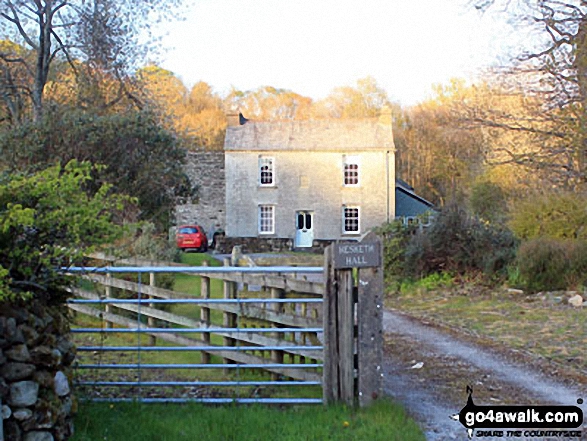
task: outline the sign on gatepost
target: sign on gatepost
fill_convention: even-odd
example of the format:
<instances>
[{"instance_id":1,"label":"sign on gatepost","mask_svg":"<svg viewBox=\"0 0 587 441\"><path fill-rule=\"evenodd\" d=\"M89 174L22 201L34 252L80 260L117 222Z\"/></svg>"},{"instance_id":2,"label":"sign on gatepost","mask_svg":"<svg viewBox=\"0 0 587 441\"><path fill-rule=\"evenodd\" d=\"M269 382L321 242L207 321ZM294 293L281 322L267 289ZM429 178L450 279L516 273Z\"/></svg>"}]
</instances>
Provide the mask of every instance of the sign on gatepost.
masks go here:
<instances>
[{"instance_id":1,"label":"sign on gatepost","mask_svg":"<svg viewBox=\"0 0 587 441\"><path fill-rule=\"evenodd\" d=\"M334 269L379 267L381 265L380 250L380 242L362 242L358 243L334 243Z\"/></svg>"},{"instance_id":2,"label":"sign on gatepost","mask_svg":"<svg viewBox=\"0 0 587 441\"><path fill-rule=\"evenodd\" d=\"M324 270L325 282L324 309L324 350L323 389L325 403L342 402L348 405L357 404L364 407L381 396L382 384L382 355L383 337L382 326L383 304L383 287L382 248L381 239L373 233L369 233L362 242L348 243L335 243L326 249ZM359 295L354 296L355 289ZM358 269L355 275L354 268Z\"/></svg>"}]
</instances>

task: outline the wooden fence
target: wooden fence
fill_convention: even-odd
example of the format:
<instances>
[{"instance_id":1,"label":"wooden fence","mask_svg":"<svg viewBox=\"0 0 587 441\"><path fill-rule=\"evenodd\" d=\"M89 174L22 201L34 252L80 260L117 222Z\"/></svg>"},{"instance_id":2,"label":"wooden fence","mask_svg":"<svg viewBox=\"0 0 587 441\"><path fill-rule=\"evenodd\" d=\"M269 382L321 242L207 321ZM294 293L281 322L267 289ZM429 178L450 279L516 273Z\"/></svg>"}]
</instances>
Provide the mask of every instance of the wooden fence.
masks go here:
<instances>
[{"instance_id":1,"label":"wooden fence","mask_svg":"<svg viewBox=\"0 0 587 441\"><path fill-rule=\"evenodd\" d=\"M138 324L150 338L149 345L154 347L160 339L162 343L201 348L201 364L210 364L212 354L222 358L224 364L261 367L270 374L273 381L294 380L322 383L324 403L340 401L350 404L366 405L379 396L381 389L382 319L382 293L381 244L375 236L369 236L365 239L376 244L377 266L356 267L338 264L334 258L336 244L326 250L322 281L311 281L290 275L237 272L217 268L199 271L200 296L197 315L184 316L158 308L157 300L177 300L189 298L193 295L156 287L157 275L150 272L148 284L116 277L111 274L86 274L82 276L101 288L93 291L78 288L73 291L76 297L90 301L120 297L137 297L154 301L148 304L118 303L98 306L80 303L69 304L72 310L104 320L104 328L137 328L137 316L146 320L147 324ZM178 264L133 259L116 262L122 265L135 265L144 267L173 266ZM219 303L213 298L211 284L214 279L222 281L222 298L236 300L231 303ZM195 337L177 332L162 332L182 327L192 329L215 329ZM254 299L284 299L276 303L246 302ZM93 256L107 261L106 256ZM247 350L231 350L240 346ZM259 334L260 327L268 331ZM221 338L222 344L213 348Z\"/></svg>"},{"instance_id":2,"label":"wooden fence","mask_svg":"<svg viewBox=\"0 0 587 441\"><path fill-rule=\"evenodd\" d=\"M211 335L221 336L226 347L241 345L259 346L259 351L213 351L216 355L221 356L226 362L257 365L283 361L287 357L299 356L300 362L316 363L323 360L322 351L298 349L290 349L266 351L263 347L285 347L321 344L316 333L300 332L293 331L282 338L246 332L246 327L256 326L263 328L285 327L290 328L322 328L322 305L304 304L259 306L247 303L220 304L212 303L200 306L200 320L157 309L154 304L149 307L140 306L140 314L152 321L159 320L159 327L183 326L189 328L212 328L211 311L222 312L222 323L216 323L226 328L241 328L243 332L237 334L226 332L203 333L199 340L170 333L146 332L153 338L180 345L209 347ZM236 299L238 286L245 292L248 286L262 286L269 298L304 297L309 298L322 298L323 284L305 281L284 276L227 273L199 273L202 300L210 299L211 291L210 287L211 279L222 279L224 299ZM156 287L156 275L150 272L149 285L142 284L106 275L93 274L83 276L94 283L103 286L105 295L77 288L72 292L81 299L97 300L106 297L121 297L113 294L112 288L124 291L134 297L139 293L152 299L186 299L193 295ZM136 319L116 312L117 309L138 314L139 306L135 304L117 304L107 306L108 311L82 304L70 304L70 308L77 312L103 319L109 328L112 324L130 328L138 326ZM265 370L274 374L302 380L321 380L321 375L317 370L311 371L296 369L270 367ZM150 264L154 263L133 259L134 264ZM210 361L208 352L201 360L205 363ZM151 344L156 344L156 340L152 340ZM270 358L265 355L272 354Z\"/></svg>"}]
</instances>

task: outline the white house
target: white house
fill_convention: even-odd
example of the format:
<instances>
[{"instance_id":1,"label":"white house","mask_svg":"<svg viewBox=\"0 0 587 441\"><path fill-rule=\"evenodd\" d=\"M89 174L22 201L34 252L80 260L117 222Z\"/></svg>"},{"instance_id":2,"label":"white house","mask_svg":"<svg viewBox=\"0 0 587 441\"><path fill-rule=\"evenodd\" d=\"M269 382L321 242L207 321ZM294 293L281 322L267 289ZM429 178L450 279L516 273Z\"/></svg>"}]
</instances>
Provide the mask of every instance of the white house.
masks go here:
<instances>
[{"instance_id":1,"label":"white house","mask_svg":"<svg viewBox=\"0 0 587 441\"><path fill-rule=\"evenodd\" d=\"M379 118L348 120L319 120L264 122L247 121L240 115L230 115L225 141L226 233L228 237L249 238L259 240L280 240L290 248L307 248L335 240L356 239L371 229L395 218L395 150L392 133L391 111L386 109Z\"/></svg>"}]
</instances>

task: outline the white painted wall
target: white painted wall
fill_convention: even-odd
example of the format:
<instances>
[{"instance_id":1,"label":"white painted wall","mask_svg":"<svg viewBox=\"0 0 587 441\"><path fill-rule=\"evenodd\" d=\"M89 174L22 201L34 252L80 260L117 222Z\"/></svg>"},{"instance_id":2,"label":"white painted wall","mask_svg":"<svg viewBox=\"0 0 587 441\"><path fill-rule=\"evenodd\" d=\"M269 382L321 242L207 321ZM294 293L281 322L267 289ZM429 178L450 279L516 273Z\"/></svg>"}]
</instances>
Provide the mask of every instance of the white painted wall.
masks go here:
<instances>
[{"instance_id":1,"label":"white painted wall","mask_svg":"<svg viewBox=\"0 0 587 441\"><path fill-rule=\"evenodd\" d=\"M232 237L264 237L295 238L295 214L297 210L314 211L314 239L332 240L357 237L359 235L342 235L342 205L357 205L361 208L360 234L395 218L395 159L393 151L371 149L368 151L290 151L262 152L262 155L275 157L275 187L260 187L258 183L258 159L261 152L251 151L225 151L226 190L226 233ZM360 156L360 185L356 187L344 187L343 182L343 158L344 154ZM258 208L259 204L275 204L275 235L258 235Z\"/></svg>"}]
</instances>

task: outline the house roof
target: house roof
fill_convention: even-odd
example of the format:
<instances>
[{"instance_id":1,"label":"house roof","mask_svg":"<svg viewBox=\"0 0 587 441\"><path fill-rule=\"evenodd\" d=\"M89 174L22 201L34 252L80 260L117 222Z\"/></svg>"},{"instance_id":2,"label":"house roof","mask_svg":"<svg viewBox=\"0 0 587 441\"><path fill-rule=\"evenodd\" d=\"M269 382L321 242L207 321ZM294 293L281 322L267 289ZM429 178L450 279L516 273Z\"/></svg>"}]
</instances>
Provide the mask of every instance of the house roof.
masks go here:
<instances>
[{"instance_id":1,"label":"house roof","mask_svg":"<svg viewBox=\"0 0 587 441\"><path fill-rule=\"evenodd\" d=\"M262 122L246 121L243 125L228 126L224 146L226 151L340 151L375 150L394 150L394 145L391 126L376 118L370 119L304 120L293 120L273 122Z\"/></svg>"},{"instance_id":2,"label":"house roof","mask_svg":"<svg viewBox=\"0 0 587 441\"><path fill-rule=\"evenodd\" d=\"M414 188L404 181L396 177L396 189L409 196L417 200L431 208L434 208L434 204L430 202L422 197L416 194Z\"/></svg>"}]
</instances>

